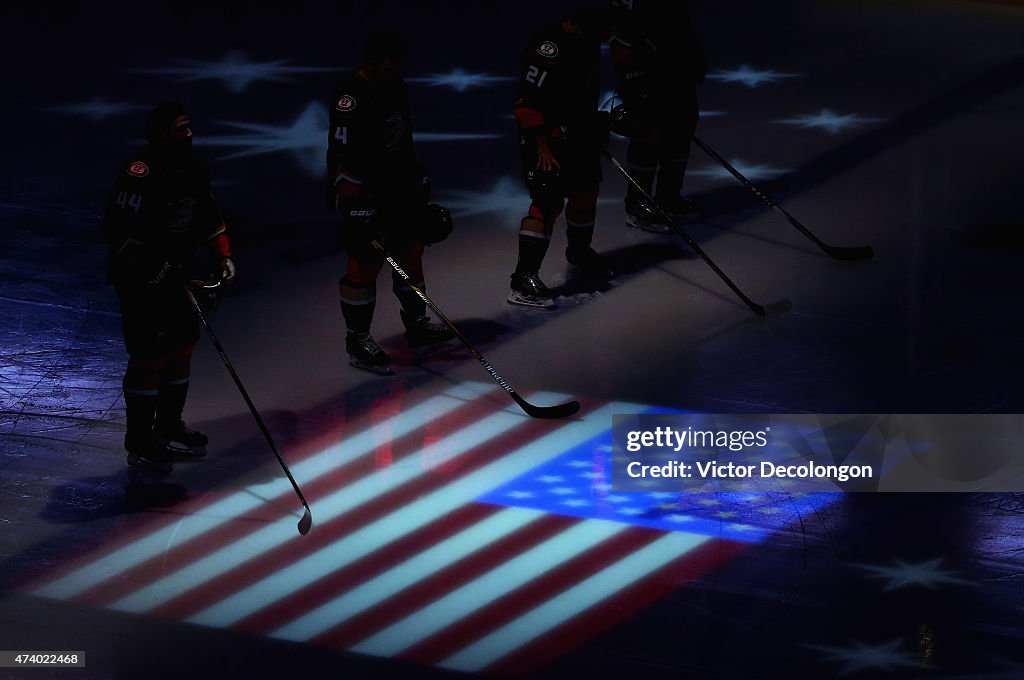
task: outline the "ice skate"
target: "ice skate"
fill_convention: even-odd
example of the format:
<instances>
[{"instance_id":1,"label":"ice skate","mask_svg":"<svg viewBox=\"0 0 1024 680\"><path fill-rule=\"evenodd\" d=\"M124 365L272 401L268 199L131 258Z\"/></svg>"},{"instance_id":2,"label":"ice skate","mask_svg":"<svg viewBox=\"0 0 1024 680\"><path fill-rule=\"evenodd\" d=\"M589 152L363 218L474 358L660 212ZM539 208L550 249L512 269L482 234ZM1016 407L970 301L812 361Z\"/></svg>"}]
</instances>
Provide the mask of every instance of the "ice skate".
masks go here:
<instances>
[{"instance_id":1,"label":"ice skate","mask_svg":"<svg viewBox=\"0 0 1024 680\"><path fill-rule=\"evenodd\" d=\"M173 469L166 446L153 435L140 440L135 440L125 437L125 448L127 452L127 463L142 470L157 474L169 474Z\"/></svg>"},{"instance_id":2,"label":"ice skate","mask_svg":"<svg viewBox=\"0 0 1024 680\"><path fill-rule=\"evenodd\" d=\"M646 201L642 199L627 198L625 206L627 225L636 228L655 233L666 233L671 231L671 225L664 214Z\"/></svg>"},{"instance_id":3,"label":"ice skate","mask_svg":"<svg viewBox=\"0 0 1024 680\"><path fill-rule=\"evenodd\" d=\"M401 317L406 329L405 336L413 352L413 358L417 360L443 352L457 344L454 332L447 326L443 324L432 323L428 316L422 316L410 320L402 310Z\"/></svg>"},{"instance_id":4,"label":"ice skate","mask_svg":"<svg viewBox=\"0 0 1024 680\"><path fill-rule=\"evenodd\" d=\"M541 280L536 272L524 272L511 275L511 291L507 299L510 304L539 308L551 308L554 304L552 293Z\"/></svg>"},{"instance_id":5,"label":"ice skate","mask_svg":"<svg viewBox=\"0 0 1024 680\"><path fill-rule=\"evenodd\" d=\"M183 420L179 420L175 425L167 427L158 427L156 433L157 440L164 445L168 454L184 458L203 458L207 452L208 439L206 435L187 427Z\"/></svg>"},{"instance_id":6,"label":"ice skate","mask_svg":"<svg viewBox=\"0 0 1024 680\"><path fill-rule=\"evenodd\" d=\"M390 367L390 357L374 340L368 333L354 333L350 331L346 337L346 350L349 355L349 362L351 366L382 375L390 375L394 373Z\"/></svg>"},{"instance_id":7,"label":"ice skate","mask_svg":"<svg viewBox=\"0 0 1024 680\"><path fill-rule=\"evenodd\" d=\"M665 200L657 199L658 204L663 207L666 211L676 219L684 217L699 210L699 206L693 201L682 196L676 196L673 198Z\"/></svg>"}]
</instances>

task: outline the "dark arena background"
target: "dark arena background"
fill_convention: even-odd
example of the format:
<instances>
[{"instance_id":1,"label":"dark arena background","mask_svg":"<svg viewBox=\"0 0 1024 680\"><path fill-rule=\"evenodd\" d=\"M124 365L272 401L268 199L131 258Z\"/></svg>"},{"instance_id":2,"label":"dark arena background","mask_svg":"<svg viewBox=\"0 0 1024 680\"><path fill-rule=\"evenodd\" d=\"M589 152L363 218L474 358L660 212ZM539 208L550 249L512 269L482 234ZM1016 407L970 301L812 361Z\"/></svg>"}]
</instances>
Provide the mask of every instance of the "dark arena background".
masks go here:
<instances>
[{"instance_id":1,"label":"dark arena background","mask_svg":"<svg viewBox=\"0 0 1024 680\"><path fill-rule=\"evenodd\" d=\"M1011 414L1024 412L1021 179L1024 144L1024 3L1007 0L691 2L709 62L697 135L829 245L874 247L873 259L833 260L694 145L683 191L701 207L679 224L756 303L790 300L790 311L764 319L753 314L679 236L626 227L623 179L605 162L594 246L611 258L617 277L597 285L566 270L562 219L541 273L560 296L553 311L506 304L519 223L530 201L521 180L511 108L523 48L532 31L573 5L563 2L295 2L284 3L18 3L4 8L0 292L0 651L84 653L84 669L0 668L0 678L525 677L750 678L1024 678L1024 497L1013 492L793 494L617 493L610 480L612 414L656 412L799 414ZM185 418L211 437L210 455L158 478L125 466L122 381L125 359L117 297L105 281L106 246L99 230L107 194L121 163L144 143L144 114L166 98L185 103L230 233L239 276L210 321L312 509L314 527L305 537L294 530L302 508L208 337L200 339ZM348 366L337 289L346 261L336 218L323 210L324 153L332 87L359 59L363 35L377 26L405 36L418 156L431 172L435 200L452 210L455 233L425 252L428 294L523 397L541 406L579 399L581 411L564 420L529 419L461 345L418 364L410 355L384 271L373 334L393 357L394 376L377 376ZM605 54L603 101L616 86ZM624 160L626 140L613 136L610 152Z\"/></svg>"}]
</instances>

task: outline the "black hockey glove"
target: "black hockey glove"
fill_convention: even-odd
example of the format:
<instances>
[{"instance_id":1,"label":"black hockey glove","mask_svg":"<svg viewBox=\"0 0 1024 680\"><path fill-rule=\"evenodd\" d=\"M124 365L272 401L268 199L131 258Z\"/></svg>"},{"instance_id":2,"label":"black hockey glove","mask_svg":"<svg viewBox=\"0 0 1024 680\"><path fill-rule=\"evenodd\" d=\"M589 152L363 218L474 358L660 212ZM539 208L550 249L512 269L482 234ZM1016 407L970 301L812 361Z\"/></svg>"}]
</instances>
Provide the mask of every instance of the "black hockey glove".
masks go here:
<instances>
[{"instance_id":1,"label":"black hockey glove","mask_svg":"<svg viewBox=\"0 0 1024 680\"><path fill-rule=\"evenodd\" d=\"M526 171L524 179L528 189L530 197L540 205L549 205L562 200L566 194L563 178L559 170L552 167L551 172L544 172L538 169L531 169Z\"/></svg>"},{"instance_id":2,"label":"black hockey glove","mask_svg":"<svg viewBox=\"0 0 1024 680\"><path fill-rule=\"evenodd\" d=\"M206 281L198 280L193 280L188 283L188 287L196 301L202 311L216 311L219 307L222 287L216 278L212 277Z\"/></svg>"},{"instance_id":3,"label":"black hockey glove","mask_svg":"<svg viewBox=\"0 0 1024 680\"><path fill-rule=\"evenodd\" d=\"M425 245L432 245L440 242L446 239L451 233L453 229L453 222L449 210L441 205L435 204L428 204L425 208L425 212L423 217L422 234L422 240Z\"/></svg>"},{"instance_id":4,"label":"black hockey glove","mask_svg":"<svg viewBox=\"0 0 1024 680\"><path fill-rule=\"evenodd\" d=\"M610 119L611 131L620 136L629 137L634 136L636 129L636 121L631 109L624 104L619 104L613 108L610 114Z\"/></svg>"}]
</instances>

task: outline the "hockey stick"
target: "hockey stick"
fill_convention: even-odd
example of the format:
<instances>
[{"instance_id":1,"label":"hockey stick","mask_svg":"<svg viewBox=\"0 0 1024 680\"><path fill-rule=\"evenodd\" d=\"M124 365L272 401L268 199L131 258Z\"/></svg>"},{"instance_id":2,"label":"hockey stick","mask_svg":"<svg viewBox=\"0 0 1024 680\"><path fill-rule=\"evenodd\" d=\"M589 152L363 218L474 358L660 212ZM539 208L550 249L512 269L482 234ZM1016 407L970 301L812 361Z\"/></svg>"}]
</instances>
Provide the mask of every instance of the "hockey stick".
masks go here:
<instances>
[{"instance_id":1,"label":"hockey stick","mask_svg":"<svg viewBox=\"0 0 1024 680\"><path fill-rule=\"evenodd\" d=\"M227 356L212 327L207 320L193 292L193 287L209 290L215 290L220 287L222 282L209 283L194 281L189 285L185 285L185 291L198 316L206 330L222 360L249 408L266 440L292 485L304 508L304 513L298 523L298 532L302 535L306 535L310 530L312 523L312 517L309 505L286 463L275 445L269 432L257 410L250 398L233 366Z\"/></svg>"},{"instance_id":2,"label":"hockey stick","mask_svg":"<svg viewBox=\"0 0 1024 680\"><path fill-rule=\"evenodd\" d=\"M511 386L492 366L462 333L430 299L424 292L413 284L409 276L378 240L372 240L370 244L392 267L411 289L443 322L458 338L482 365L492 377L529 416L536 418L552 419L568 417L579 411L580 405L576 400L553 406L539 406L531 404L521 397Z\"/></svg>"},{"instance_id":3,"label":"hockey stick","mask_svg":"<svg viewBox=\"0 0 1024 680\"><path fill-rule=\"evenodd\" d=\"M781 214L796 228L826 253L835 259L846 260L860 260L873 258L874 252L872 247L866 246L843 247L830 245L823 242L771 198L752 183L722 157L695 135L691 138L702 150L719 163L739 181L772 208Z\"/></svg>"},{"instance_id":4,"label":"hockey stick","mask_svg":"<svg viewBox=\"0 0 1024 680\"><path fill-rule=\"evenodd\" d=\"M604 155L626 179L661 215L673 229L705 262L754 313L760 316L774 316L783 313L791 308L791 304L787 299L780 300L767 306L763 306L753 301L740 290L736 285L710 258L703 250L675 221L636 181L613 155L605 149Z\"/></svg>"}]
</instances>

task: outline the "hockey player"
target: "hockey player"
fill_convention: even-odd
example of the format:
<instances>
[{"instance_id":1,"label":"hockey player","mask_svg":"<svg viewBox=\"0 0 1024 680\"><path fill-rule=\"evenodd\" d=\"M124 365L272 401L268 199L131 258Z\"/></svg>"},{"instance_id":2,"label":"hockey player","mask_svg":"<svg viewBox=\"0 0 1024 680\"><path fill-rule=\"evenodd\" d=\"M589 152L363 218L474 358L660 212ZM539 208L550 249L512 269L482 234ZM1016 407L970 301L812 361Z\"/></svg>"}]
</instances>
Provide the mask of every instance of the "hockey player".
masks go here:
<instances>
[{"instance_id":1,"label":"hockey player","mask_svg":"<svg viewBox=\"0 0 1024 680\"><path fill-rule=\"evenodd\" d=\"M693 32L688 3L675 0L611 0L611 28L610 55L619 77L618 92L622 100L621 108L613 112L614 130L630 138L627 150L627 167L632 176L669 214L680 215L693 211L696 206L680 195L689 157L690 142L698 121L697 85L703 82L706 66L701 43ZM655 232L664 232L671 229L662 216L642 198L640 192L629 185L625 205L628 225Z\"/></svg>"},{"instance_id":2,"label":"hockey player","mask_svg":"<svg viewBox=\"0 0 1024 680\"><path fill-rule=\"evenodd\" d=\"M407 86L400 71L405 52L403 41L388 32L369 35L362 64L339 84L332 96L328 145L329 208L342 212L342 238L348 254L347 270L340 280L340 304L346 327L346 348L351 365L382 374L390 373L390 358L370 334L376 299L376 280L385 261L370 244L374 239L383 242L420 290L425 290L422 260L424 245L441 241L452 231L451 217L445 208L430 203L430 184L426 170L417 162L413 147L410 100ZM407 340L417 355L432 347L455 338L448 327L430 322L423 300L393 271L393 291L399 301Z\"/></svg>"},{"instance_id":3,"label":"hockey player","mask_svg":"<svg viewBox=\"0 0 1024 680\"><path fill-rule=\"evenodd\" d=\"M566 214L567 247L565 253L568 262L586 273L607 277L613 275L608 259L591 249L599 184L602 179L600 156L608 143L608 121L598 113L600 52L603 30L602 15L591 12L581 12L545 26L533 36L525 50L513 112L518 125L523 176L532 200L527 215L521 220L518 243L518 260L511 278L511 291L507 299L509 303L537 307L553 307L552 294L539 277L539 270L548 249L555 222L564 209Z\"/></svg>"},{"instance_id":4,"label":"hockey player","mask_svg":"<svg viewBox=\"0 0 1024 680\"><path fill-rule=\"evenodd\" d=\"M129 358L123 381L127 425L124 442L128 463L157 473L171 472L173 456L197 458L206 454L207 436L188 428L181 417L189 385L191 355L198 337L198 321L184 291L188 266L200 245L205 245L216 261L223 279L233 279L235 274L226 227L210 189L210 176L192 150L191 121L180 104L167 102L158 105L147 115L148 148L132 157L118 175L106 208L103 229L109 248L108 280L115 286L121 306L124 339Z\"/></svg>"}]
</instances>

